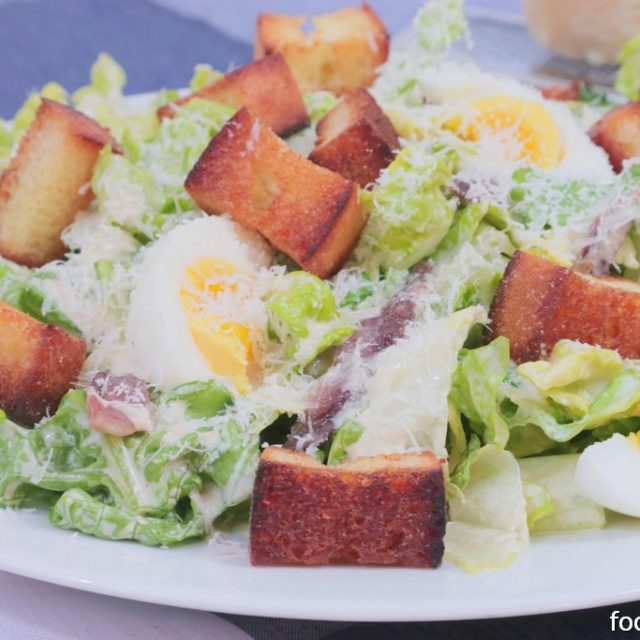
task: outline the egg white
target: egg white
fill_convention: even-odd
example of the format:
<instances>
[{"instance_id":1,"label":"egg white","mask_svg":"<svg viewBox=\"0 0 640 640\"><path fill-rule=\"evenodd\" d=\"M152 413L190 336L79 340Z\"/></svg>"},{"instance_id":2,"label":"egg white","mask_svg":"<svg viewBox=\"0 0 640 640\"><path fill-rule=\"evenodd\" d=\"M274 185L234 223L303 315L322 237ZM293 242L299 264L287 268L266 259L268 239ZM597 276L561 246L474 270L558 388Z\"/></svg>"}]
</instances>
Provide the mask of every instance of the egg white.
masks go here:
<instances>
[{"instance_id":1,"label":"egg white","mask_svg":"<svg viewBox=\"0 0 640 640\"><path fill-rule=\"evenodd\" d=\"M502 95L537 103L547 111L554 121L558 129L563 150L563 156L559 164L546 170L560 175L575 176L592 176L596 179L606 179L614 176L607 157L603 150L592 142L576 120L566 104L560 101L546 100L537 89L526 85L513 78L482 71L474 65L449 62L423 72L420 81L428 101L425 109L438 117L462 113L471 108L471 104L479 99ZM496 162L500 163L500 154L490 147L480 148L475 166L488 164L496 171ZM513 171L513 161L505 161L506 165Z\"/></svg>"},{"instance_id":2,"label":"egg white","mask_svg":"<svg viewBox=\"0 0 640 640\"><path fill-rule=\"evenodd\" d=\"M267 244L259 235L224 217L205 216L176 227L147 250L131 298L126 333L127 348L136 374L164 391L189 381L212 379L214 375L192 337L187 316L182 306L180 294L181 288L190 285L186 269L197 260L208 258L219 259L231 264L240 272L250 274L270 265L272 254ZM239 308L243 301L238 299Z\"/></svg>"},{"instance_id":3,"label":"egg white","mask_svg":"<svg viewBox=\"0 0 640 640\"><path fill-rule=\"evenodd\" d=\"M610 439L587 447L578 460L576 470L576 483L580 491L595 502L613 511L635 517L640 517L640 494L637 489L640 478L640 448L633 442L619 434L615 434Z\"/></svg>"}]
</instances>

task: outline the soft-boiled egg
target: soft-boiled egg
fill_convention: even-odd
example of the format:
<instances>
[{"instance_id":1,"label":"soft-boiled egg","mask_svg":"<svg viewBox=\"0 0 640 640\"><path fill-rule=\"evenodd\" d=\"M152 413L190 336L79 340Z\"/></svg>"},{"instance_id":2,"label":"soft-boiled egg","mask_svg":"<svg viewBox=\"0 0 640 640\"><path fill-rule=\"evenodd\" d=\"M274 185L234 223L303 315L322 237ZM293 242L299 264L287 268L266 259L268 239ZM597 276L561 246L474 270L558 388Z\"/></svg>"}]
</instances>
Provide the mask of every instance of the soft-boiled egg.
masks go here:
<instances>
[{"instance_id":1,"label":"soft-boiled egg","mask_svg":"<svg viewBox=\"0 0 640 640\"><path fill-rule=\"evenodd\" d=\"M544 98L539 91L512 78L486 72L472 64L447 62L419 72L419 80L425 104L418 109L427 128L433 133L440 127L455 132L460 138L474 142L477 160L473 168L485 167L494 177L504 165L505 172L512 172L514 163L532 165L549 171L606 178L613 175L605 153L590 140L580 126L566 104ZM417 108L412 117L419 118Z\"/></svg>"},{"instance_id":2,"label":"soft-boiled egg","mask_svg":"<svg viewBox=\"0 0 640 640\"><path fill-rule=\"evenodd\" d=\"M587 447L578 460L576 470L576 482L579 489L584 495L599 504L613 511L635 517L640 517L640 494L637 489L640 478L640 432L625 437L617 433L607 440Z\"/></svg>"},{"instance_id":3,"label":"soft-boiled egg","mask_svg":"<svg viewBox=\"0 0 640 640\"><path fill-rule=\"evenodd\" d=\"M477 141L488 135L502 140L506 150L512 154L514 160L523 160L543 168L555 167L561 160L564 152L559 128L547 109L540 103L504 95L497 95L473 101L469 106L467 117L457 115L445 123L446 127L455 131L466 140Z\"/></svg>"},{"instance_id":4,"label":"soft-boiled egg","mask_svg":"<svg viewBox=\"0 0 640 640\"><path fill-rule=\"evenodd\" d=\"M249 370L256 357L256 348L263 323L259 298L256 294L256 280L259 272L270 264L271 252L264 240L253 232L224 217L203 217L177 226L147 250L131 298L127 329L127 347L137 374L162 389L169 389L182 383L219 376L224 378L243 394L248 392L250 384Z\"/></svg>"}]
</instances>

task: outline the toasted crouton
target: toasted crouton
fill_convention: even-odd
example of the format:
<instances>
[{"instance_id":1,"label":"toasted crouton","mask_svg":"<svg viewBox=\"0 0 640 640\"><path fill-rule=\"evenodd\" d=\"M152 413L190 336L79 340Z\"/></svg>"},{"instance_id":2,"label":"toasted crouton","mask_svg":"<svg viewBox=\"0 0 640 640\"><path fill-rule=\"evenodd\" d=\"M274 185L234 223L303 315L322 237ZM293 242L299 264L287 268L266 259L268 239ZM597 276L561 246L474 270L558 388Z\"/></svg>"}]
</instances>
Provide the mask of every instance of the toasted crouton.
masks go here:
<instances>
[{"instance_id":1,"label":"toasted crouton","mask_svg":"<svg viewBox=\"0 0 640 640\"><path fill-rule=\"evenodd\" d=\"M211 142L187 177L185 187L199 207L211 214L227 212L238 222L260 233L275 246L308 271L320 277L329 277L338 270L347 257L365 223L365 215L359 204L357 184L312 163L292 150L244 107L228 122Z\"/></svg>"},{"instance_id":2,"label":"toasted crouton","mask_svg":"<svg viewBox=\"0 0 640 640\"><path fill-rule=\"evenodd\" d=\"M250 527L250 557L253 565L322 565L334 563L436 567L441 563L446 516L443 473L441 463L433 453L381 455L363 458L333 466L325 466L306 454L271 446L262 453L254 486Z\"/></svg>"},{"instance_id":3,"label":"toasted crouton","mask_svg":"<svg viewBox=\"0 0 640 640\"><path fill-rule=\"evenodd\" d=\"M377 179L381 171L391 163L399 146L398 137L391 123L375 101L365 89L361 88L349 94L333 109L324 116L317 124L317 141L309 159L316 163L358 183L363 188Z\"/></svg>"},{"instance_id":4,"label":"toasted crouton","mask_svg":"<svg viewBox=\"0 0 640 640\"><path fill-rule=\"evenodd\" d=\"M611 164L616 172L622 171L624 160L640 156L640 101L625 104L610 111L597 121L589 131L589 135L594 143L602 147L609 157Z\"/></svg>"},{"instance_id":5,"label":"toasted crouton","mask_svg":"<svg viewBox=\"0 0 640 640\"><path fill-rule=\"evenodd\" d=\"M63 256L66 251L60 236L62 232L74 219L77 213L88 205L93 197L89 184L99 152L106 145L111 145L117 150L117 145L109 133L94 121L71 108L44 98L33 122L25 134L17 152L0 178L0 254L22 265L36 267Z\"/></svg>"},{"instance_id":6,"label":"toasted crouton","mask_svg":"<svg viewBox=\"0 0 640 640\"><path fill-rule=\"evenodd\" d=\"M563 84L553 85L541 89L541 93L544 98L548 100L563 101L576 101L580 100L581 93L581 89L590 87L582 81L574 81L569 84Z\"/></svg>"},{"instance_id":7,"label":"toasted crouton","mask_svg":"<svg viewBox=\"0 0 640 640\"><path fill-rule=\"evenodd\" d=\"M311 17L314 29L313 33L306 33L302 27L308 18L271 14L258 15L255 54L256 59L275 52L281 53L287 61L302 91L328 90L340 95L362 86L368 86L375 80L377 68L387 60L389 49L389 35L384 24L366 3L359 7L348 7L335 12Z\"/></svg>"},{"instance_id":8,"label":"toasted crouton","mask_svg":"<svg viewBox=\"0 0 640 640\"><path fill-rule=\"evenodd\" d=\"M60 328L44 324L0 301L0 409L4 410L10 418L24 425L31 426L49 412L53 413L64 395L76 379L83 364L86 348L84 342Z\"/></svg>"},{"instance_id":9,"label":"toasted crouton","mask_svg":"<svg viewBox=\"0 0 640 640\"><path fill-rule=\"evenodd\" d=\"M561 339L570 339L618 351L623 357L640 358L640 285L625 280L608 277L595 277L565 268L539 257L518 251L511 260L492 304L489 337L506 336L510 341L512 359L517 363L536 360L549 354L555 344Z\"/></svg>"},{"instance_id":10,"label":"toasted crouton","mask_svg":"<svg viewBox=\"0 0 640 640\"><path fill-rule=\"evenodd\" d=\"M160 118L173 117L178 107L185 104L195 98L200 98L224 104L236 109L246 106L258 118L280 136L285 137L309 125L309 118L298 86L287 64L281 55L274 54L248 64L233 71L214 83L159 109L158 114Z\"/></svg>"}]
</instances>

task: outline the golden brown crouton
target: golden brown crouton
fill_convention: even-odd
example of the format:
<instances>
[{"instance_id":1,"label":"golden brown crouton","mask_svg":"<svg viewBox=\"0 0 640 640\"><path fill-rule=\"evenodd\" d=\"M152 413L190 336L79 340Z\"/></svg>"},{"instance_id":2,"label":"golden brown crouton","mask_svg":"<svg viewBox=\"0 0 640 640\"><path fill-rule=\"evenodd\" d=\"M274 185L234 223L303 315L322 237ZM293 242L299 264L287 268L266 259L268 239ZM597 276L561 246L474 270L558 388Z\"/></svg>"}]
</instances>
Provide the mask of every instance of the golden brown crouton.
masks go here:
<instances>
[{"instance_id":1,"label":"golden brown crouton","mask_svg":"<svg viewBox=\"0 0 640 640\"><path fill-rule=\"evenodd\" d=\"M616 172L622 171L623 160L640 156L640 101L625 104L612 110L603 116L589 131L589 135L594 143L602 147L609 157L611 164Z\"/></svg>"},{"instance_id":2,"label":"golden brown crouton","mask_svg":"<svg viewBox=\"0 0 640 640\"><path fill-rule=\"evenodd\" d=\"M0 409L4 410L10 418L24 425L33 425L47 413L55 411L61 398L70 388L76 379L84 361L86 347L83 341L72 336L62 329L42 323L0 301Z\"/></svg>"},{"instance_id":3,"label":"golden brown crouton","mask_svg":"<svg viewBox=\"0 0 640 640\"><path fill-rule=\"evenodd\" d=\"M375 80L377 67L387 60L389 49L389 35L384 24L366 3L359 7L348 7L336 12L310 17L315 31L306 34L302 27L308 18L271 14L258 15L255 54L256 59L275 52L281 53L287 61L302 91L329 90L339 95L362 86L368 86Z\"/></svg>"},{"instance_id":4,"label":"golden brown crouton","mask_svg":"<svg viewBox=\"0 0 640 640\"><path fill-rule=\"evenodd\" d=\"M88 205L93 197L89 184L97 157L103 147L110 144L117 150L117 145L108 131L89 118L71 108L44 98L33 122L23 137L17 152L0 178L0 254L20 264L36 267L63 256L65 249L60 234L74 219L77 213Z\"/></svg>"},{"instance_id":5,"label":"golden brown crouton","mask_svg":"<svg viewBox=\"0 0 640 640\"><path fill-rule=\"evenodd\" d=\"M363 188L377 179L381 171L393 161L395 153L399 147L398 137L391 123L375 101L365 89L361 88L349 94L333 109L324 116L317 124L317 141L309 159L316 163L358 183Z\"/></svg>"},{"instance_id":6,"label":"golden brown crouton","mask_svg":"<svg viewBox=\"0 0 640 640\"><path fill-rule=\"evenodd\" d=\"M306 454L271 446L262 453L254 486L250 527L250 556L253 565L321 565L336 563L437 567L442 561L446 515L442 464L433 453L381 455L363 458L333 466L324 466Z\"/></svg>"},{"instance_id":7,"label":"golden brown crouton","mask_svg":"<svg viewBox=\"0 0 640 640\"><path fill-rule=\"evenodd\" d=\"M312 163L292 150L244 107L223 128L213 139L187 177L185 187L199 207L211 214L227 212L238 222L257 231L306 270L320 277L329 277L337 271L348 256L364 225L366 218L359 204L357 184Z\"/></svg>"},{"instance_id":8,"label":"golden brown crouton","mask_svg":"<svg viewBox=\"0 0 640 640\"><path fill-rule=\"evenodd\" d=\"M565 268L539 257L518 251L511 260L494 299L490 313L491 321L489 337L504 336L510 340L512 359L517 363L536 360L549 354L555 344L561 339L570 339L618 351L623 357L640 358L640 285L617 278L590 276Z\"/></svg>"},{"instance_id":9,"label":"golden brown crouton","mask_svg":"<svg viewBox=\"0 0 640 640\"><path fill-rule=\"evenodd\" d=\"M287 64L281 55L274 54L248 64L233 71L214 83L159 109L158 114L160 118L173 117L177 108L195 98L200 98L224 104L237 109L247 106L253 114L280 136L285 137L309 125L309 118L298 86Z\"/></svg>"}]
</instances>

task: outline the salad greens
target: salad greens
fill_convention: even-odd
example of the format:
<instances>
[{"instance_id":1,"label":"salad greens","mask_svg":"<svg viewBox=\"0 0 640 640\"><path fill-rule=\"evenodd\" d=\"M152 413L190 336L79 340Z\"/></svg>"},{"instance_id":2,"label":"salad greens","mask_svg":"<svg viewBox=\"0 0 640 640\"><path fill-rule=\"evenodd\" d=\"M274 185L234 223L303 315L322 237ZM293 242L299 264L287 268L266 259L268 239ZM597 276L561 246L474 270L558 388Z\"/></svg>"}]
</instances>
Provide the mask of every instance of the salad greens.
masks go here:
<instances>
[{"instance_id":1,"label":"salad greens","mask_svg":"<svg viewBox=\"0 0 640 640\"><path fill-rule=\"evenodd\" d=\"M328 281L294 269L279 255L260 273L257 297L242 300L243 272L215 294L229 297L232 316L245 302L260 319L260 338L245 341L253 388L243 396L221 376L191 380L167 390L145 377L153 429L120 438L92 427L89 406L92 378L100 370L129 373L131 345L126 341L130 302L145 255L174 229L202 217L183 186L186 175L235 109L197 97L176 110L175 117L159 120L156 108L179 97L176 90L164 90L138 110L125 97L126 72L109 55L101 54L91 69L91 82L70 95L54 82L30 96L11 122L0 122L0 169L6 165L44 97L68 103L110 129L124 152L101 151L90 185L96 199L63 234L68 256L36 270L0 260L0 299L37 319L83 337L90 352L77 387L67 392L56 412L28 430L0 412L0 507L48 506L51 524L108 539L131 539L149 545L169 545L204 536L218 523L245 513L266 428L290 423L307 410L318 377L336 371L349 386L349 403L342 407L326 449L315 452L330 464L364 455L430 449L446 461L449 520L445 541L447 558L470 572L507 566L527 546L530 533L604 527L604 509L579 494L573 479L578 456L589 444L640 430L640 362L598 347L561 339L543 360L514 365L507 338L484 339L490 306L510 258L517 250L529 250L568 266L591 251L619 277L640 281L639 164L630 163L616 176L565 105L544 103L535 91L445 59L450 46L468 33L461 0L430 0L414 19L415 43L392 51L371 91L403 137L399 153L370 189L359 193L369 220L345 268ZM510 95L542 105L558 127L564 154L557 167L544 168L454 134L447 124L478 97ZM354 346L422 272L427 274L402 337L366 358ZM640 40L636 37L623 49L617 88L633 100L639 96ZM336 96L320 90L303 97L313 124L337 104ZM198 65L188 86L195 92L222 76L209 65ZM286 140L293 148L314 140L312 128ZM604 111L614 104L585 93L583 101ZM183 303L182 273L176 275L176 307ZM206 276L202 291L216 289Z\"/></svg>"}]
</instances>

